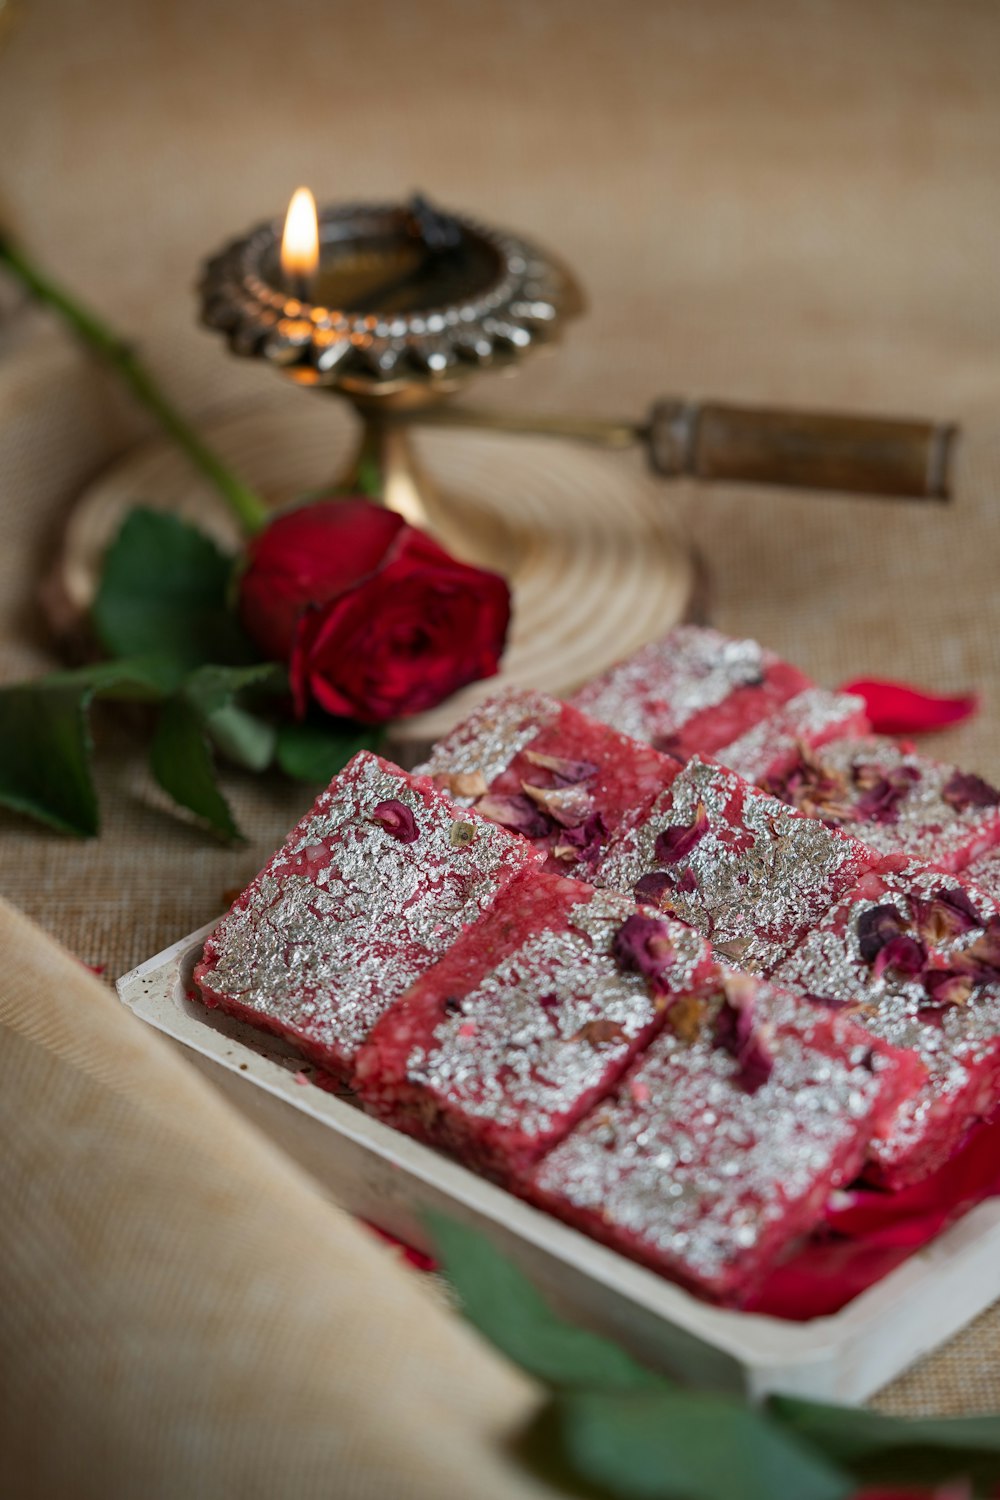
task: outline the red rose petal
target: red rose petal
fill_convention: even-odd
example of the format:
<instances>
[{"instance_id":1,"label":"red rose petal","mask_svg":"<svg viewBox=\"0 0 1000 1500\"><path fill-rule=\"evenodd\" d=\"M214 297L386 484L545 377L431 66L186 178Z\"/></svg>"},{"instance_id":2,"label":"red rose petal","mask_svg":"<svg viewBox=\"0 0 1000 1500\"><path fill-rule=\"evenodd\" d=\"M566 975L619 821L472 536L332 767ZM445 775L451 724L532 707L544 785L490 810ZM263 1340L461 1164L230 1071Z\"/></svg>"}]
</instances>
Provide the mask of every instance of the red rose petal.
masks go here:
<instances>
[{"instance_id":1,"label":"red rose petal","mask_svg":"<svg viewBox=\"0 0 1000 1500\"><path fill-rule=\"evenodd\" d=\"M842 685L840 691L860 696L864 699L868 716L875 732L890 735L926 732L962 722L972 716L978 709L979 699L975 693L952 696L930 694L903 683L877 679L860 679Z\"/></svg>"},{"instance_id":2,"label":"red rose petal","mask_svg":"<svg viewBox=\"0 0 1000 1500\"><path fill-rule=\"evenodd\" d=\"M973 1128L952 1158L929 1177L911 1187L891 1193L867 1187L838 1195L827 1211L826 1230L815 1232L793 1258L774 1271L746 1306L746 1310L797 1321L833 1314L882 1278L976 1204L1000 1194L1000 1119L1000 1114Z\"/></svg>"},{"instance_id":3,"label":"red rose petal","mask_svg":"<svg viewBox=\"0 0 1000 1500\"><path fill-rule=\"evenodd\" d=\"M414 1268L426 1272L432 1272L437 1270L438 1264L432 1257L416 1249L397 1237L382 1229L369 1221L362 1220L368 1229L377 1237L393 1247L401 1253L403 1259Z\"/></svg>"}]
</instances>

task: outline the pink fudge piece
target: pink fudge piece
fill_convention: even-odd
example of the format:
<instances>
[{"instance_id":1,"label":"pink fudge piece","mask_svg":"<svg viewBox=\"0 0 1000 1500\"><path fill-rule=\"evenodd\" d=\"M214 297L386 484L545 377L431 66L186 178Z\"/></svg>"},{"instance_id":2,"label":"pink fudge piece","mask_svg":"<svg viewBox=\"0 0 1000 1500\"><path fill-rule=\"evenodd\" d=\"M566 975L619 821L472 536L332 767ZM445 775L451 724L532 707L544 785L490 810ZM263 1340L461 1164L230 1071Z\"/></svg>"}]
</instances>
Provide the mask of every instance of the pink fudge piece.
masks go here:
<instances>
[{"instance_id":1,"label":"pink fudge piece","mask_svg":"<svg viewBox=\"0 0 1000 1500\"><path fill-rule=\"evenodd\" d=\"M375 1022L404 990L447 950L466 926L479 920L513 878L540 860L528 842L456 805L429 781L409 775L371 753L361 752L338 774L208 939L194 977L206 1003L293 1041L302 1051L341 1078L349 1078L356 1052Z\"/></svg>"},{"instance_id":2,"label":"pink fudge piece","mask_svg":"<svg viewBox=\"0 0 1000 1500\"><path fill-rule=\"evenodd\" d=\"M692 925L711 941L717 953L748 972L765 975L790 951L808 929L876 863L877 855L863 844L793 810L719 765L694 757L649 808L621 829L596 870L595 883L627 892Z\"/></svg>"},{"instance_id":3,"label":"pink fudge piece","mask_svg":"<svg viewBox=\"0 0 1000 1500\"><path fill-rule=\"evenodd\" d=\"M1000 842L1000 792L981 779L931 759L884 737L871 736L859 739L842 739L829 743L819 752L802 751L788 770L763 782L765 789L810 816L818 817L830 825L842 826L882 854L901 854L950 872L957 871Z\"/></svg>"},{"instance_id":4,"label":"pink fudge piece","mask_svg":"<svg viewBox=\"0 0 1000 1500\"><path fill-rule=\"evenodd\" d=\"M684 759L699 751L708 754L729 743L790 698L812 686L808 677L753 640L733 639L713 629L685 624L647 645L583 686L570 701L575 707L633 737Z\"/></svg>"},{"instance_id":5,"label":"pink fudge piece","mask_svg":"<svg viewBox=\"0 0 1000 1500\"><path fill-rule=\"evenodd\" d=\"M590 878L604 844L629 812L649 802L678 772L680 763L578 712L575 708L536 692L512 691L485 702L433 749L430 760L420 770L454 795L469 800L481 813L526 836L545 850L550 872Z\"/></svg>"},{"instance_id":6,"label":"pink fudge piece","mask_svg":"<svg viewBox=\"0 0 1000 1500\"><path fill-rule=\"evenodd\" d=\"M562 1137L595 1101L609 1093L635 1055L660 1027L670 997L716 971L709 948L690 928L662 919L640 916L641 931L654 930L663 980L653 993L640 973L621 968L614 944L626 920L638 917L634 903L614 892L597 892L578 881L526 873L502 895L491 913L458 941L379 1022L357 1057L356 1084L366 1108L399 1128L445 1148L501 1180L524 1168Z\"/></svg>"},{"instance_id":7,"label":"pink fudge piece","mask_svg":"<svg viewBox=\"0 0 1000 1500\"><path fill-rule=\"evenodd\" d=\"M913 1065L847 1022L755 979L722 974L715 990L669 1009L663 1030L625 1076L614 1097L599 1106L521 1182L519 1190L530 1200L617 1250L713 1300L739 1304L793 1243L816 1224L832 1191L855 1178L872 1135L887 1126L902 1095L914 1087ZM719 1043L718 1014L736 987L734 999L762 1037L770 1070L749 1089L737 1059Z\"/></svg>"},{"instance_id":8,"label":"pink fudge piece","mask_svg":"<svg viewBox=\"0 0 1000 1500\"><path fill-rule=\"evenodd\" d=\"M774 972L775 981L845 1011L871 1034L911 1053L928 1069L928 1083L902 1107L890 1135L874 1144L868 1176L891 1189L904 1187L930 1174L950 1158L968 1127L1000 1103L1000 916L997 902L964 879L888 858L815 928Z\"/></svg>"},{"instance_id":9,"label":"pink fudge piece","mask_svg":"<svg viewBox=\"0 0 1000 1500\"><path fill-rule=\"evenodd\" d=\"M814 750L837 738L863 736L871 729L863 699L855 695L831 692L811 686L785 703L769 716L760 720L739 737L713 751L715 758L750 781L761 783L784 774L794 765L802 749Z\"/></svg>"}]
</instances>

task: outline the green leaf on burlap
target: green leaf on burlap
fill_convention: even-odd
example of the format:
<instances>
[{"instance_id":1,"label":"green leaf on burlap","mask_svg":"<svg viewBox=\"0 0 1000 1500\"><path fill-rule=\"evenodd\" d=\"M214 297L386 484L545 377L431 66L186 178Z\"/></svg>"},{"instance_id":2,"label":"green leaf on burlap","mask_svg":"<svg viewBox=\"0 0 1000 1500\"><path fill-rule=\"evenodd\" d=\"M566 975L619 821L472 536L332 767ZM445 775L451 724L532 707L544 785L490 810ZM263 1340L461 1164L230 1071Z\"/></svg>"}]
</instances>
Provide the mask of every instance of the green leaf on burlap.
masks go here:
<instances>
[{"instance_id":1,"label":"green leaf on burlap","mask_svg":"<svg viewBox=\"0 0 1000 1500\"><path fill-rule=\"evenodd\" d=\"M552 1423L566 1458L577 1475L621 1500L790 1500L842 1500L856 1492L853 1479L822 1454L737 1398L704 1395L668 1387L658 1390L628 1393L564 1392L553 1400Z\"/></svg>"},{"instance_id":2,"label":"green leaf on burlap","mask_svg":"<svg viewBox=\"0 0 1000 1500\"><path fill-rule=\"evenodd\" d=\"M295 779L310 783L328 783L360 749L378 750L384 738L383 732L377 728L331 718L282 723L278 730L276 752L277 763L286 774Z\"/></svg>"},{"instance_id":3,"label":"green leaf on burlap","mask_svg":"<svg viewBox=\"0 0 1000 1500\"><path fill-rule=\"evenodd\" d=\"M58 672L39 679L0 689L0 805L27 815L63 833L84 837L95 835L99 828L99 811L90 766L92 743L89 724L89 708L96 697L135 701L157 701L172 689L177 679L172 665L155 656L133 660L98 664L75 671Z\"/></svg>"},{"instance_id":4,"label":"green leaf on burlap","mask_svg":"<svg viewBox=\"0 0 1000 1500\"><path fill-rule=\"evenodd\" d=\"M184 682L184 694L199 715L213 744L230 760L246 769L257 772L266 769L275 757L278 731L274 723L254 710L257 704L287 691L287 674L284 668L269 662L242 667L229 667L212 664L201 667Z\"/></svg>"},{"instance_id":5,"label":"green leaf on burlap","mask_svg":"<svg viewBox=\"0 0 1000 1500\"><path fill-rule=\"evenodd\" d=\"M92 610L92 621L105 648L116 657L155 652L169 656L180 668L190 670L207 663L243 663L253 660L252 650L230 608L229 595L234 563L211 538L175 515L140 507L131 511L105 554L98 592Z\"/></svg>"},{"instance_id":6,"label":"green leaf on burlap","mask_svg":"<svg viewBox=\"0 0 1000 1500\"><path fill-rule=\"evenodd\" d=\"M225 838L235 839L241 836L229 807L217 784L214 760L203 719L189 701L180 694L166 703L160 712L150 751L150 765L156 780L172 799L204 821Z\"/></svg>"},{"instance_id":7,"label":"green leaf on burlap","mask_svg":"<svg viewBox=\"0 0 1000 1500\"><path fill-rule=\"evenodd\" d=\"M244 706L241 696L252 693L266 698L287 690L287 678L284 669L268 662L244 666L205 665L190 674L161 710L150 752L150 763L156 780L175 802L209 824L214 831L227 838L241 837L228 803L218 787L212 744L244 767L257 771L264 769L273 758L278 734L273 724Z\"/></svg>"},{"instance_id":8,"label":"green leaf on burlap","mask_svg":"<svg viewBox=\"0 0 1000 1500\"><path fill-rule=\"evenodd\" d=\"M427 1214L427 1222L446 1277L456 1289L465 1315L474 1326L509 1358L538 1379L554 1387L571 1390L634 1391L667 1386L665 1381L632 1359L616 1343L559 1318L527 1277L484 1235L441 1214Z\"/></svg>"},{"instance_id":9,"label":"green leaf on burlap","mask_svg":"<svg viewBox=\"0 0 1000 1500\"><path fill-rule=\"evenodd\" d=\"M849 1408L779 1396L772 1398L768 1407L786 1428L870 1482L915 1482L932 1485L960 1478L971 1480L977 1492L992 1491L1000 1482L1000 1416L923 1419L893 1418L870 1410Z\"/></svg>"}]
</instances>

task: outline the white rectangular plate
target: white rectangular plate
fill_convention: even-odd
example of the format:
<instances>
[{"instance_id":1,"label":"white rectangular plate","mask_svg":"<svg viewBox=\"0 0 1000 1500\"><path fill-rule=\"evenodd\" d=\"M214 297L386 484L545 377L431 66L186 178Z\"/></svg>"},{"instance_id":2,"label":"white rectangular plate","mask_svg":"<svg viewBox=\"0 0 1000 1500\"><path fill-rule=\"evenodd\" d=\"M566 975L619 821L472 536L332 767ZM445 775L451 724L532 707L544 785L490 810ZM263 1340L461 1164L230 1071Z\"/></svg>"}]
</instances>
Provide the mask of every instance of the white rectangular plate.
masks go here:
<instances>
[{"instance_id":1,"label":"white rectangular plate","mask_svg":"<svg viewBox=\"0 0 1000 1500\"><path fill-rule=\"evenodd\" d=\"M337 1097L308 1082L310 1067L284 1043L186 998L208 925L118 980L120 998L136 1015L184 1047L189 1058L240 1109L314 1176L344 1208L411 1244L430 1250L420 1214L433 1207L480 1227L505 1250L557 1307L598 1331L610 1334L645 1361L689 1383L759 1397L775 1391L846 1403L860 1402L922 1355L941 1344L1000 1295L1000 1199L984 1203L837 1314L802 1324L715 1308L519 1200L447 1158L367 1116L349 1099Z\"/></svg>"}]
</instances>

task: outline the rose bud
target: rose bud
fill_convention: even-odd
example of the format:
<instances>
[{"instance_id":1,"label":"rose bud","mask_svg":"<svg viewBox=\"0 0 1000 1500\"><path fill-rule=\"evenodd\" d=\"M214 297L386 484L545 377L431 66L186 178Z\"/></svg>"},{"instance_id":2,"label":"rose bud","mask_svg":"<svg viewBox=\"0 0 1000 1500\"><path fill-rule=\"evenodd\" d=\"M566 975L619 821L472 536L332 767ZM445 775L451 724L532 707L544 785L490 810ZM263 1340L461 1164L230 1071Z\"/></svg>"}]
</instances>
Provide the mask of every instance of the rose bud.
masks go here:
<instances>
[{"instance_id":1,"label":"rose bud","mask_svg":"<svg viewBox=\"0 0 1000 1500\"><path fill-rule=\"evenodd\" d=\"M459 562L429 536L405 523L399 515L360 497L312 504L280 515L250 543L239 591L240 616L247 631L268 658L288 663L296 714L303 716L310 700L331 714L377 724L430 709L464 685L496 674L510 619L510 594L506 582L497 574Z\"/></svg>"}]
</instances>

